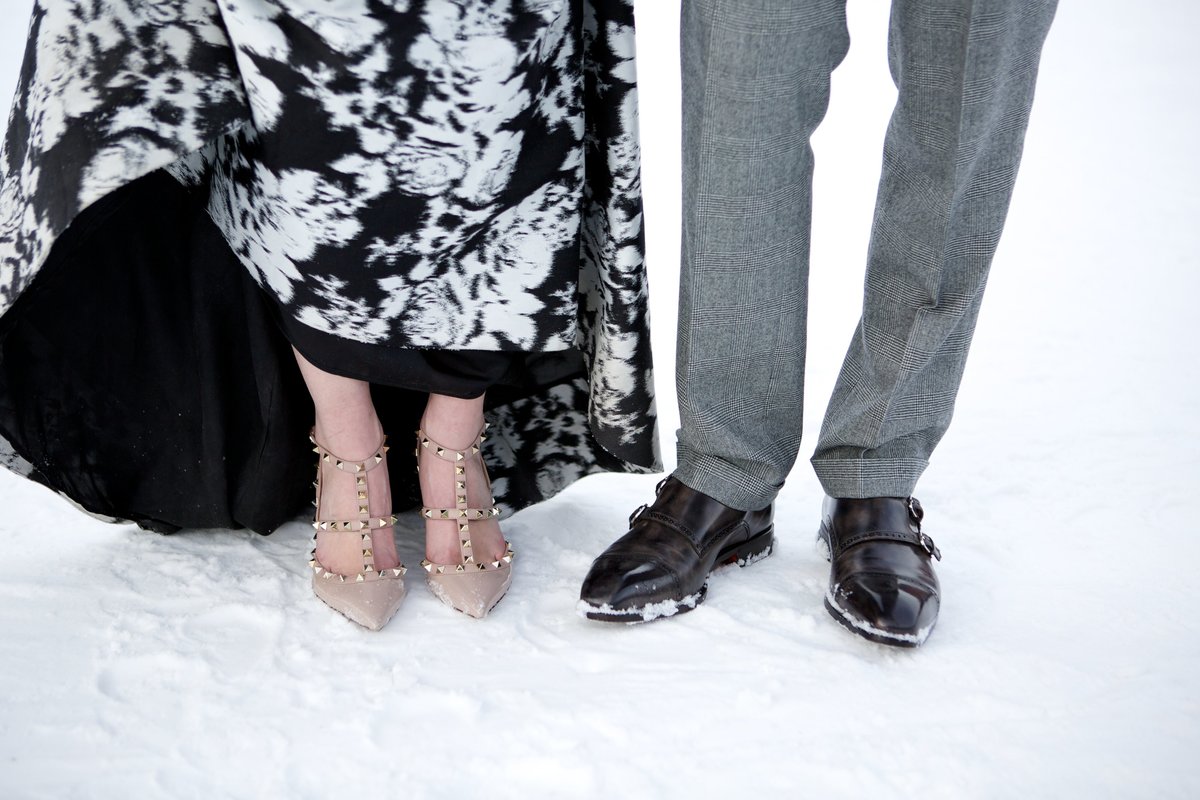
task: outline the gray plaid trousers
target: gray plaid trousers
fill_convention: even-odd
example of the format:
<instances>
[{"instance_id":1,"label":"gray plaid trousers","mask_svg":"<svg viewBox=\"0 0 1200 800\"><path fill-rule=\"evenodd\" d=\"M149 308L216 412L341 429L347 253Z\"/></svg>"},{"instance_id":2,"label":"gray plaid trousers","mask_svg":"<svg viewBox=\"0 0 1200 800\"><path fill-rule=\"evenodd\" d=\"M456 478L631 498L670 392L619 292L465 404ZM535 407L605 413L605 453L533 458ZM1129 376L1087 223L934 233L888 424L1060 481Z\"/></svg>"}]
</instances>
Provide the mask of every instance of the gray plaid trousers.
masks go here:
<instances>
[{"instance_id":1,"label":"gray plaid trousers","mask_svg":"<svg viewBox=\"0 0 1200 800\"><path fill-rule=\"evenodd\" d=\"M794 464L801 438L812 170L811 135L827 110L831 73L848 50L844 0L683 0L682 19L684 196L677 383L681 416L678 479L736 509L760 508L774 498ZM888 58L899 95L887 132L866 273L863 311L829 404L812 463L827 494L839 497L909 496L950 421L989 268L1002 230L1018 167L1043 43L1056 8L1053 0L894 0L891 15Z\"/></svg>"}]
</instances>

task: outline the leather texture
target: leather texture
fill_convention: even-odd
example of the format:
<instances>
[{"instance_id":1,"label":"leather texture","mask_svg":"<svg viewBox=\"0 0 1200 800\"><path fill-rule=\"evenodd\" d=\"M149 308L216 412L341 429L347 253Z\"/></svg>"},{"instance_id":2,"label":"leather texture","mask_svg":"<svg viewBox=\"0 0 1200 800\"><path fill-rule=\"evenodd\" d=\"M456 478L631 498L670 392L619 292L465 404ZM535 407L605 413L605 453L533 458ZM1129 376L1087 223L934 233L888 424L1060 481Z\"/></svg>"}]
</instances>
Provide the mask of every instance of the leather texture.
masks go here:
<instances>
[{"instance_id":1,"label":"leather texture","mask_svg":"<svg viewBox=\"0 0 1200 800\"><path fill-rule=\"evenodd\" d=\"M828 546L831 568L829 589L825 601L826 608L839 622L857 634L877 643L907 647L918 646L926 640L935 625L940 606L940 586L932 564L934 558L940 559L940 551L921 527L923 511L916 498L878 497L861 499L827 498L824 504L819 539Z\"/></svg>"},{"instance_id":2,"label":"leather texture","mask_svg":"<svg viewBox=\"0 0 1200 800\"><path fill-rule=\"evenodd\" d=\"M733 563L744 566L770 554L773 544L772 506L749 512L731 508L669 476L660 483L655 501L633 512L629 531L596 558L581 587L581 610L588 618L606 621L646 621L690 610L705 598L707 577L716 567Z\"/></svg>"},{"instance_id":3,"label":"leather texture","mask_svg":"<svg viewBox=\"0 0 1200 800\"><path fill-rule=\"evenodd\" d=\"M329 606L352 621L372 631L381 630L399 609L406 595L406 585L402 578L373 580L365 582L329 580L314 574L312 580L313 590L317 597Z\"/></svg>"}]
</instances>

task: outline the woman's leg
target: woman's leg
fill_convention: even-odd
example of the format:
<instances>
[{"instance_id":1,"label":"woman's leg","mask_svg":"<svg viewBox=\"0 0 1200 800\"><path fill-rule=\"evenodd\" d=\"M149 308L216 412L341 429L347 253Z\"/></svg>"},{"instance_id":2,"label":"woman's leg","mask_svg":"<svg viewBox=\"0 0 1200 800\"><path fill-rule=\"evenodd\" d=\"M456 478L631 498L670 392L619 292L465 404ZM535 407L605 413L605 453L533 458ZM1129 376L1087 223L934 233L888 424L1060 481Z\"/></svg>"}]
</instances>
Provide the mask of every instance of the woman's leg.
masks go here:
<instances>
[{"instance_id":1,"label":"woman's leg","mask_svg":"<svg viewBox=\"0 0 1200 800\"><path fill-rule=\"evenodd\" d=\"M298 351L294 352L315 407L315 438L329 451L349 460L364 460L375 453L383 434L371 397L369 383L324 372L305 359ZM358 502L355 475L338 469L331 464L321 463L322 496L319 519L358 520ZM317 544L317 559L328 571L353 576L363 569L362 545L358 537L318 531ZM370 515L386 516L392 512L387 460L366 474ZM390 569L399 565L392 528L388 526L372 532L374 563L378 569Z\"/></svg>"},{"instance_id":2,"label":"woman's leg","mask_svg":"<svg viewBox=\"0 0 1200 800\"><path fill-rule=\"evenodd\" d=\"M483 425L483 396L472 399L462 399L431 393L422 420L422 429L430 439L445 447L455 450L465 450L473 444ZM455 464L423 451L418 457L420 469L420 486L424 505L433 508L455 508ZM436 564L457 564L461 559L457 523L453 520L426 520L426 558ZM499 559L507 549L496 519L470 521L471 544L477 553L490 553L493 559ZM491 493L483 474L481 458L469 458L466 463L466 478L469 508L490 508Z\"/></svg>"}]
</instances>

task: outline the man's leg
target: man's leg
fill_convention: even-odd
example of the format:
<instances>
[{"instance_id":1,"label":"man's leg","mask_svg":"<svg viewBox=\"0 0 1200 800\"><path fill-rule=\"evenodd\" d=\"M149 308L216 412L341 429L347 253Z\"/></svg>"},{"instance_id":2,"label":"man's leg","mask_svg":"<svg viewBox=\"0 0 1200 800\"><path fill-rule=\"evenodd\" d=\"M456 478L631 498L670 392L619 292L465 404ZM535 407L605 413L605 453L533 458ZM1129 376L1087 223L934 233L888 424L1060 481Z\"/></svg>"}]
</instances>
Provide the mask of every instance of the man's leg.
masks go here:
<instances>
[{"instance_id":1,"label":"man's leg","mask_svg":"<svg viewBox=\"0 0 1200 800\"><path fill-rule=\"evenodd\" d=\"M812 463L827 494L834 497L910 496L932 452L948 427L992 258L1003 227L1021 155L1042 45L1054 13L1054 0L894 0L888 56L900 95L885 139L883 167L868 259L863 313L832 396Z\"/></svg>"},{"instance_id":2,"label":"man's leg","mask_svg":"<svg viewBox=\"0 0 1200 800\"><path fill-rule=\"evenodd\" d=\"M835 387L812 463L828 496L820 533L833 552L828 608L839 621L866 637L886 644L917 645L930 633L939 611L939 591L931 560L937 549L920 530L921 508L908 498L949 423L990 265L1004 222L1020 159L1042 45L1054 13L1055 0L893 0L889 52L891 67L900 95L885 140L883 168L868 259L863 314Z\"/></svg>"},{"instance_id":3,"label":"man's leg","mask_svg":"<svg viewBox=\"0 0 1200 800\"><path fill-rule=\"evenodd\" d=\"M808 140L829 106L830 75L848 48L844 0L690 0L683 5L683 251L678 326L677 383L681 421L676 479L728 506L744 510L762 508L773 500L796 460L801 436L813 154Z\"/></svg>"},{"instance_id":4,"label":"man's leg","mask_svg":"<svg viewBox=\"0 0 1200 800\"><path fill-rule=\"evenodd\" d=\"M654 503L636 514L627 533L596 559L581 589L582 611L593 619L621 621L647 620L692 608L703 599L708 572L721 563L749 563L769 553L774 539L770 504L795 461L800 444L812 169L811 135L828 106L830 74L848 49L844 0L688 0L682 5L684 226L677 381L680 401L679 468L661 486Z\"/></svg>"}]
</instances>

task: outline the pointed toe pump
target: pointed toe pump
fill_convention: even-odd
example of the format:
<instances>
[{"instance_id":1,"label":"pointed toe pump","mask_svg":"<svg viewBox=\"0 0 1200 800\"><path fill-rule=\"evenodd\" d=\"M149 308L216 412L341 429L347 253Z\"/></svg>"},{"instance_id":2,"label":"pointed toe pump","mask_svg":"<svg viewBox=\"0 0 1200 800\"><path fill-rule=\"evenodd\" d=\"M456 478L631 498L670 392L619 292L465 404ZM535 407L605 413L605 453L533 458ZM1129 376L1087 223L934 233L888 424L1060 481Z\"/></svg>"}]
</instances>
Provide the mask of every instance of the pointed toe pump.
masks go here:
<instances>
[{"instance_id":1,"label":"pointed toe pump","mask_svg":"<svg viewBox=\"0 0 1200 800\"><path fill-rule=\"evenodd\" d=\"M377 569L374 563L371 531L388 528L389 534L397 519L390 512L384 516L371 517L366 473L383 462L387 449L385 436L373 455L360 462L338 457L318 443L313 433L310 438L319 457L317 472L314 529L339 535L359 537L362 549L362 568L357 574L345 575L329 570L318 561L315 544L311 554L312 582L315 595L329 606L354 622L371 630L380 630L398 610L407 592L403 578L406 568L401 564L389 569ZM359 512L356 520L321 520L322 464L327 464L355 476Z\"/></svg>"},{"instance_id":2,"label":"pointed toe pump","mask_svg":"<svg viewBox=\"0 0 1200 800\"><path fill-rule=\"evenodd\" d=\"M456 504L454 508L436 508L422 507L420 513L425 520L451 520L457 524L461 558L457 564L436 564L425 558L422 563L430 590L446 604L472 617L483 618L505 594L511 584L513 551L506 541L504 554L497 559L475 556L471 539L470 522L478 520L493 519L499 515L499 509L495 507L487 472L480 450L487 424L472 444L461 452L432 441L422 430L417 432L417 459L425 452L454 464ZM466 469L469 459L479 459L485 482L488 488L489 509L469 508Z\"/></svg>"}]
</instances>

